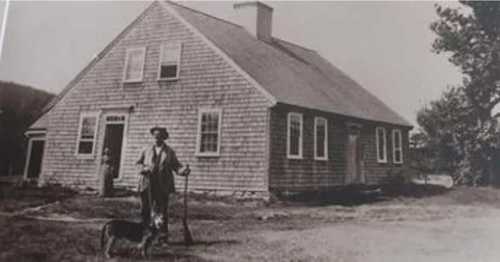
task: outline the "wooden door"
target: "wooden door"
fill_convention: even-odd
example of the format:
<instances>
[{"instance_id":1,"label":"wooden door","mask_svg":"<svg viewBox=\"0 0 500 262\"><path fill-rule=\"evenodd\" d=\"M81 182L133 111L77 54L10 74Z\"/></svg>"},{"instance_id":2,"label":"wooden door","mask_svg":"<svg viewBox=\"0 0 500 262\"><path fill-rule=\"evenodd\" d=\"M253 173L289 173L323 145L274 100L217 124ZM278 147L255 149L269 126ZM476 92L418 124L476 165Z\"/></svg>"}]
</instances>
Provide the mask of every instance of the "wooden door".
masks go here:
<instances>
[{"instance_id":1,"label":"wooden door","mask_svg":"<svg viewBox=\"0 0 500 262\"><path fill-rule=\"evenodd\" d=\"M346 171L344 183L347 185L356 183L356 179L358 176L359 169L358 160L358 135L356 134L348 134L347 140L346 151Z\"/></svg>"},{"instance_id":2,"label":"wooden door","mask_svg":"<svg viewBox=\"0 0 500 262\"><path fill-rule=\"evenodd\" d=\"M123 140L124 123L114 123L112 124L106 124L104 141L103 146L103 150L108 147L110 156L113 173L113 178L118 178L120 170L121 157Z\"/></svg>"},{"instance_id":3,"label":"wooden door","mask_svg":"<svg viewBox=\"0 0 500 262\"><path fill-rule=\"evenodd\" d=\"M365 156L365 146L361 143L360 139L361 129L361 125L353 123L349 123L347 128L348 132L346 144L346 171L345 175L344 184L348 185L353 184L362 184L366 183L364 166L365 166L364 160Z\"/></svg>"},{"instance_id":4,"label":"wooden door","mask_svg":"<svg viewBox=\"0 0 500 262\"><path fill-rule=\"evenodd\" d=\"M38 179L38 178L40 174L42 161L43 157L45 140L31 140L30 143L31 143L28 161L28 164L26 176L29 179Z\"/></svg>"}]
</instances>

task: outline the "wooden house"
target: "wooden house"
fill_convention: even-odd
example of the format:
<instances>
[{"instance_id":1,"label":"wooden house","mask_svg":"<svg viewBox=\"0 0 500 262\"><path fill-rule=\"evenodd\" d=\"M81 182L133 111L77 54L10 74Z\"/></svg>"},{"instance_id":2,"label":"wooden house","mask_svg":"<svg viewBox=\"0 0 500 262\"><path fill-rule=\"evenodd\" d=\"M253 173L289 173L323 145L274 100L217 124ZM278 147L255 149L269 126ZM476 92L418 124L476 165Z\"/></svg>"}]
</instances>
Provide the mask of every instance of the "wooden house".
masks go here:
<instances>
[{"instance_id":1,"label":"wooden house","mask_svg":"<svg viewBox=\"0 0 500 262\"><path fill-rule=\"evenodd\" d=\"M272 8L259 2L236 3L234 8L240 22L235 24L168 1L155 1L89 63L44 110L44 114L26 132L30 139L25 175L28 179L38 179L39 183L60 183L65 185L96 188L103 148L110 147L116 171L115 186L134 187L138 179L135 163L141 150L152 142L149 130L152 126L166 126L170 134L168 144L174 148L181 162L190 164L192 168L190 189L202 190L254 192L324 190L350 184L381 184L405 168L411 125L382 102L314 51L272 36ZM177 185L181 186L182 180L177 179Z\"/></svg>"}]
</instances>

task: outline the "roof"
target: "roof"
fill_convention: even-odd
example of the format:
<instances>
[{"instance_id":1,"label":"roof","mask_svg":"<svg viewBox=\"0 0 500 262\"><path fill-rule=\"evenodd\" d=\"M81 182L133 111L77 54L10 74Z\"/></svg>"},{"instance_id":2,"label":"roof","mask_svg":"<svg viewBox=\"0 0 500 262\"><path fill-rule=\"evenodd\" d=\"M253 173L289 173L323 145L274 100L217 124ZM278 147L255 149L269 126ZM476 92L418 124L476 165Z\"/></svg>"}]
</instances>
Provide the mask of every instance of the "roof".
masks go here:
<instances>
[{"instance_id":1,"label":"roof","mask_svg":"<svg viewBox=\"0 0 500 262\"><path fill-rule=\"evenodd\" d=\"M259 40L250 34L241 26L169 1L164 1L159 5L168 7L172 9L233 61L245 72L271 95L276 102L304 107L362 119L411 127L411 124L340 70L314 51L276 38L269 42ZM156 2L154 2L133 22L75 77L56 98L52 100L42 112L47 112L68 92L93 65L99 61L130 28L139 21Z\"/></svg>"},{"instance_id":2,"label":"roof","mask_svg":"<svg viewBox=\"0 0 500 262\"><path fill-rule=\"evenodd\" d=\"M125 36L133 27L136 24L144 18L148 11L154 6L156 2L153 2L132 22L124 29L97 55L66 85L60 93L56 96L41 110L41 114L38 120L35 121L28 129L46 128L48 126L47 113L51 109L76 85L87 72L109 52L119 40ZM45 120L41 121L42 118L45 118Z\"/></svg>"},{"instance_id":3,"label":"roof","mask_svg":"<svg viewBox=\"0 0 500 262\"><path fill-rule=\"evenodd\" d=\"M168 1L164 3L172 7L175 11L226 54L240 67L259 83L264 88L279 102L363 119L407 126L411 126L411 124L340 70L314 51L276 38L269 42L259 40L246 31L243 27L235 24L183 6L172 2Z\"/></svg>"},{"instance_id":4,"label":"roof","mask_svg":"<svg viewBox=\"0 0 500 262\"><path fill-rule=\"evenodd\" d=\"M48 115L46 114L41 115L29 128L29 129L35 130L33 129L46 129L48 125Z\"/></svg>"}]
</instances>

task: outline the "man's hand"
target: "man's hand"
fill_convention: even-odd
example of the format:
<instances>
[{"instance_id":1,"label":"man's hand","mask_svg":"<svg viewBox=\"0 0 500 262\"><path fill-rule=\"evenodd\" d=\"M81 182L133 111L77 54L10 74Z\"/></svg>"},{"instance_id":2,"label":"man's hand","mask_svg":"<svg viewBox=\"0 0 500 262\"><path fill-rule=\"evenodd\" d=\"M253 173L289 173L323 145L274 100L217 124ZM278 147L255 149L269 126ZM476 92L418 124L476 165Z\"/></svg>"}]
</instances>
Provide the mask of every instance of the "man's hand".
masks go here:
<instances>
[{"instance_id":1,"label":"man's hand","mask_svg":"<svg viewBox=\"0 0 500 262\"><path fill-rule=\"evenodd\" d=\"M190 165L186 165L185 167L180 170L179 171L179 175L182 176L188 176L190 174L191 170L189 166Z\"/></svg>"},{"instance_id":2,"label":"man's hand","mask_svg":"<svg viewBox=\"0 0 500 262\"><path fill-rule=\"evenodd\" d=\"M152 172L152 168L147 165L143 165L142 170L141 168L140 174L144 175L148 175Z\"/></svg>"}]
</instances>

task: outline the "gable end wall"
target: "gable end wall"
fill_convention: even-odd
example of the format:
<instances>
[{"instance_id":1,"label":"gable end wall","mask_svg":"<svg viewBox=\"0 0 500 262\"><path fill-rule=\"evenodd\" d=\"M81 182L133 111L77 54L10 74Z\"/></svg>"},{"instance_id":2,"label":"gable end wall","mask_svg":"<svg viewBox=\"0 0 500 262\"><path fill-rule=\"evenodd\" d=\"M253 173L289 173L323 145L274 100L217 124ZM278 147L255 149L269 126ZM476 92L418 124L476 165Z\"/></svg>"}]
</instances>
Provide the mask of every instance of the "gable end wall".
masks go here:
<instances>
[{"instance_id":1,"label":"gable end wall","mask_svg":"<svg viewBox=\"0 0 500 262\"><path fill-rule=\"evenodd\" d=\"M115 181L116 186L135 187L138 178L135 165L140 152L145 146L151 143L149 128L155 125L166 126L171 134L167 144L172 145L182 163L189 163L192 169L190 188L204 190L267 191L267 130L269 101L244 77L240 74L199 37L157 3L146 15L103 56L49 112L46 149L40 183L53 182L82 187L97 188L100 158L104 134L104 114L114 112L125 112L130 105L135 108L129 113L124 152L121 178ZM195 157L198 114L198 109L203 107L222 109L221 153L219 157ZM80 113L101 111L95 153L93 159L78 159L75 155ZM180 80L171 82L158 82L157 78L160 49L160 45L167 41L182 41ZM145 47L146 51L143 82L123 85L122 80L126 49L130 47ZM177 179L177 186L183 185L182 179Z\"/></svg>"}]
</instances>

